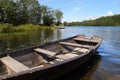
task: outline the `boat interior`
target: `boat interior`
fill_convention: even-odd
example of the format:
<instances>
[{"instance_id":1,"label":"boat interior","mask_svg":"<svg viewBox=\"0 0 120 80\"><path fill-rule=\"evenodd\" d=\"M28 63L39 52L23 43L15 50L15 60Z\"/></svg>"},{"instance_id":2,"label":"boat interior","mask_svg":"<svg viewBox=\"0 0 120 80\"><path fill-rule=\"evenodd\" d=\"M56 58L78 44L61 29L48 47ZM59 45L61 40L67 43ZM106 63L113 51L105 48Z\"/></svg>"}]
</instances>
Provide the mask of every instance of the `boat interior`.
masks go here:
<instances>
[{"instance_id":1,"label":"boat interior","mask_svg":"<svg viewBox=\"0 0 120 80\"><path fill-rule=\"evenodd\" d=\"M34 49L32 52L27 53L19 55L14 55L10 54L0 58L0 78L3 75L11 75L13 73L17 73L28 70L38 68L48 67L48 66L56 64L61 63L64 61L74 58L82 56L82 55L90 52L93 47L95 47L101 38L96 36L95 36L91 38L86 38L84 35L80 35L74 38L68 39L61 41L59 41L53 44L45 46L43 46L35 48Z\"/></svg>"}]
</instances>

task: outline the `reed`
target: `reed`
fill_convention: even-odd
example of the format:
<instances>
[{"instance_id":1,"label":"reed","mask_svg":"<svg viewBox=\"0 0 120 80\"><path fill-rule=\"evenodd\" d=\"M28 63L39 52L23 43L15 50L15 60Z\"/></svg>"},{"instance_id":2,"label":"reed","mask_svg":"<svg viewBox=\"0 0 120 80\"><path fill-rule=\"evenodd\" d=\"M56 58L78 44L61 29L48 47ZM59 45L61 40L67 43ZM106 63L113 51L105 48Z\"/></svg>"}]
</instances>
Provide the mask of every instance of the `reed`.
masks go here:
<instances>
[{"instance_id":1,"label":"reed","mask_svg":"<svg viewBox=\"0 0 120 80\"><path fill-rule=\"evenodd\" d=\"M46 26L42 26L38 25L28 24L16 26L13 26L10 24L5 23L7 24L0 24L0 33L18 33L27 32L31 32L36 30L40 30L41 28L41 30L48 29L56 29L54 27L50 26L51 27Z\"/></svg>"}]
</instances>

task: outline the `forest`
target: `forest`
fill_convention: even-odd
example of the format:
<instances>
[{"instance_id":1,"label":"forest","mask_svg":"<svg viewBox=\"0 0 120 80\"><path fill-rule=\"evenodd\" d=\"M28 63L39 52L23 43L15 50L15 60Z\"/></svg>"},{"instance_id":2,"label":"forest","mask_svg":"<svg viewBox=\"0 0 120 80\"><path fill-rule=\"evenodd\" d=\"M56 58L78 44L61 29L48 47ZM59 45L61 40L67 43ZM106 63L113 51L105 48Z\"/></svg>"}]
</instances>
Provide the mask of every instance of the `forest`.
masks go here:
<instances>
[{"instance_id":1,"label":"forest","mask_svg":"<svg viewBox=\"0 0 120 80\"><path fill-rule=\"evenodd\" d=\"M4 23L10 24L14 26L17 26L26 24L41 25L46 26L50 26L54 24L56 25L60 25L61 24L61 20L63 15L62 11L59 9L53 9L47 6L43 5L42 6L38 0L0 0L0 24L6 24Z\"/></svg>"},{"instance_id":2,"label":"forest","mask_svg":"<svg viewBox=\"0 0 120 80\"><path fill-rule=\"evenodd\" d=\"M66 26L120 26L120 14L118 14L111 16L106 16L105 18L105 16L98 18L94 20L86 20L82 22L64 22L63 24Z\"/></svg>"}]
</instances>

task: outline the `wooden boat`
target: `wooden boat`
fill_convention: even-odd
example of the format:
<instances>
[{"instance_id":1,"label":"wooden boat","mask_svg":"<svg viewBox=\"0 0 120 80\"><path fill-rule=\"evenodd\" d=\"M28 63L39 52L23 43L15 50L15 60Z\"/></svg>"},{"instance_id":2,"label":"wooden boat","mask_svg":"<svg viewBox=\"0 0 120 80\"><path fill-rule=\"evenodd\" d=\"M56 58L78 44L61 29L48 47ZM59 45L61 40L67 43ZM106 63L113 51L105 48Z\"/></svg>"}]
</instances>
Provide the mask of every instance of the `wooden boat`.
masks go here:
<instances>
[{"instance_id":1,"label":"wooden boat","mask_svg":"<svg viewBox=\"0 0 120 80\"><path fill-rule=\"evenodd\" d=\"M93 55L94 55L102 40L102 38L98 36L88 37L83 36L85 35L77 35L77 36L53 42L49 42L42 45L36 46L29 48L13 52L5 53L0 55L0 80L37 80L35 79L44 80L50 80L55 78L81 65L86 61Z\"/></svg>"}]
</instances>

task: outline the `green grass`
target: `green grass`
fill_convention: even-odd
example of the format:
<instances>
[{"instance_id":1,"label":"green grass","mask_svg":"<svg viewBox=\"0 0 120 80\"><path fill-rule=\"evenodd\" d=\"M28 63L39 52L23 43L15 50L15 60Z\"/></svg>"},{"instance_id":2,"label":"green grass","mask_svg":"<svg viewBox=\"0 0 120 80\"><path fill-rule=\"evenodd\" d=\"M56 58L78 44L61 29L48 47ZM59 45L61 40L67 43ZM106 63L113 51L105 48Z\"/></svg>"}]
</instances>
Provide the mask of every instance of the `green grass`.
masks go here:
<instances>
[{"instance_id":1,"label":"green grass","mask_svg":"<svg viewBox=\"0 0 120 80\"><path fill-rule=\"evenodd\" d=\"M19 33L28 32L32 32L36 30L40 30L41 28L41 30L48 29L55 29L55 27L42 26L30 24L22 25L17 26L13 26L10 24L0 24L0 33Z\"/></svg>"}]
</instances>

